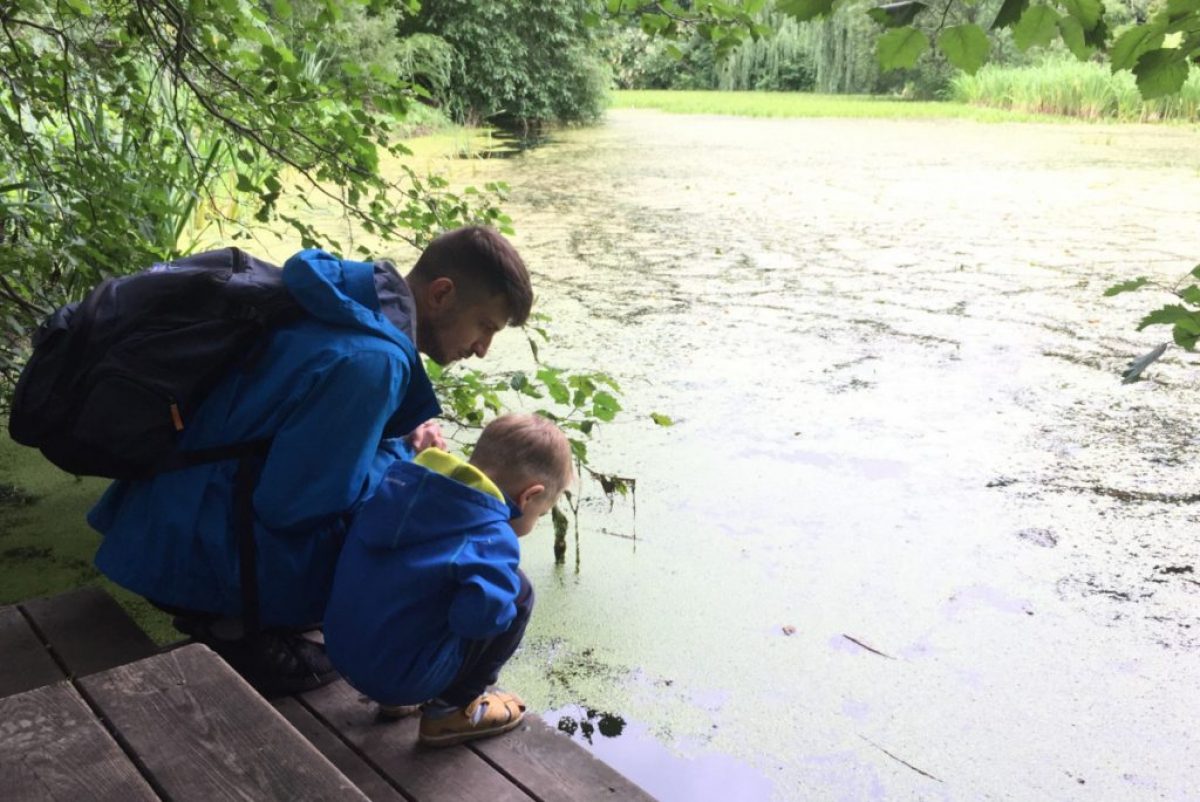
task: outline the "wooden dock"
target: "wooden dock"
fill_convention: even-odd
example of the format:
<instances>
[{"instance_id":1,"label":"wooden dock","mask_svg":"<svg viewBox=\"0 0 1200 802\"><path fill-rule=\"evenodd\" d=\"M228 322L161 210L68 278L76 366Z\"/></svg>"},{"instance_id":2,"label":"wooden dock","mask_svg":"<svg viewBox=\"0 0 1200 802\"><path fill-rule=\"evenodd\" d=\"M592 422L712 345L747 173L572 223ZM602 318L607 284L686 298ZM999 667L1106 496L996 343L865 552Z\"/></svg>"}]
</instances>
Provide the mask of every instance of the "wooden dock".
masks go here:
<instances>
[{"instance_id":1,"label":"wooden dock","mask_svg":"<svg viewBox=\"0 0 1200 802\"><path fill-rule=\"evenodd\" d=\"M444 749L423 748L416 741L417 719L379 720L374 706L341 681L308 693L268 703L207 647L192 643L160 651L107 594L91 588L0 608L0 795L6 800L177 800L181 802L224 800L383 800L419 802L588 802L592 800L652 800L646 792L533 715L507 735Z\"/></svg>"}]
</instances>

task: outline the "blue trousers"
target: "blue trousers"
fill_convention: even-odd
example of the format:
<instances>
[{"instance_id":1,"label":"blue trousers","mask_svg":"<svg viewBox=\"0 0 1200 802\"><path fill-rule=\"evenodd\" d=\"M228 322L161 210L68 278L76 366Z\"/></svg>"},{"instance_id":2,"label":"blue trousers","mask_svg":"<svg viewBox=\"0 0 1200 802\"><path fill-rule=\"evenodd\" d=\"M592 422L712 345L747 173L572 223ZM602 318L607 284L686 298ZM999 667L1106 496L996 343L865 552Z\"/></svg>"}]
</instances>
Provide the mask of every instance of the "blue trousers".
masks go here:
<instances>
[{"instance_id":1,"label":"blue trousers","mask_svg":"<svg viewBox=\"0 0 1200 802\"><path fill-rule=\"evenodd\" d=\"M443 702L459 707L464 707L497 682L501 668L507 663L521 643L534 603L535 598L532 586L524 572L518 569L521 586L516 602L517 614L506 631L492 638L467 641L463 664L451 685L438 696Z\"/></svg>"}]
</instances>

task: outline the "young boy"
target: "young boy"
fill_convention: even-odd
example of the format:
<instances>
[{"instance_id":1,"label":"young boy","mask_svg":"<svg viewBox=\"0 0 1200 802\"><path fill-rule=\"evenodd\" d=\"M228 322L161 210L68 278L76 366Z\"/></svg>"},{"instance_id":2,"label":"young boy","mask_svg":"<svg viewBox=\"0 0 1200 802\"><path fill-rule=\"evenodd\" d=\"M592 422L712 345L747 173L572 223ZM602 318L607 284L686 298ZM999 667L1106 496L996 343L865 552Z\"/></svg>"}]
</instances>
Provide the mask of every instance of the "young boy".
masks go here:
<instances>
[{"instance_id":1,"label":"young boy","mask_svg":"<svg viewBox=\"0 0 1200 802\"><path fill-rule=\"evenodd\" d=\"M358 512L339 558L324 627L327 652L335 668L357 689L386 707L422 704L419 741L432 746L445 746L508 731L519 724L526 707L516 695L489 689L521 641L535 597L528 579L519 568L518 538L529 533L538 519L550 510L573 478L569 445L561 430L537 415L511 414L496 419L483 430L469 463L436 448L424 449L413 461L392 464L375 494Z\"/></svg>"}]
</instances>

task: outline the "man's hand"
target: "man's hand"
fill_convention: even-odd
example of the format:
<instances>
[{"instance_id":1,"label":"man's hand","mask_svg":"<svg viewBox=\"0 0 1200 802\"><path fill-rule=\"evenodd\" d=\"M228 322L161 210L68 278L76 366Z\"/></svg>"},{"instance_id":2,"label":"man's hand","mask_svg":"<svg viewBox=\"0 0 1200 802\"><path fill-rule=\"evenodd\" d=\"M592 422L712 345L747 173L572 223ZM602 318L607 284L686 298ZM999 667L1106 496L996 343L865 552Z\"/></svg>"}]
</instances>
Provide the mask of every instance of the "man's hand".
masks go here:
<instances>
[{"instance_id":1,"label":"man's hand","mask_svg":"<svg viewBox=\"0 0 1200 802\"><path fill-rule=\"evenodd\" d=\"M439 424L436 420L429 420L419 426L404 438L416 454L429 447L433 447L446 450L446 443Z\"/></svg>"}]
</instances>

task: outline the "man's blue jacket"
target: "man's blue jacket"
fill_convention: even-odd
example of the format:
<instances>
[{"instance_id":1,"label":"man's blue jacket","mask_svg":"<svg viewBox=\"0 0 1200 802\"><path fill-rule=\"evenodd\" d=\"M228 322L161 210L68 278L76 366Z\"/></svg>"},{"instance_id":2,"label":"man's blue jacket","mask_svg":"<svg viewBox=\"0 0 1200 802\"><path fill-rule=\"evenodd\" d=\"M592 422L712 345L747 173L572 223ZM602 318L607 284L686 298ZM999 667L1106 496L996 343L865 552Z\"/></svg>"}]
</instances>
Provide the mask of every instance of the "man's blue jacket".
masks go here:
<instances>
[{"instance_id":1,"label":"man's blue jacket","mask_svg":"<svg viewBox=\"0 0 1200 802\"><path fill-rule=\"evenodd\" d=\"M345 518L374 490L388 465L404 453L399 437L441 412L413 341L413 303L406 284L390 267L343 260L313 249L294 255L283 267L283 282L309 316L270 332L262 354L221 381L184 429L181 449L198 449L267 438L273 439L253 494L261 623L265 626L301 626L321 621L345 529ZM147 480L114 482L88 515L89 524L104 536L94 562L114 582L156 602L234 617L241 613L238 547L233 524L233 484L237 460L228 460L160 474Z\"/></svg>"},{"instance_id":2,"label":"man's blue jacket","mask_svg":"<svg viewBox=\"0 0 1200 802\"><path fill-rule=\"evenodd\" d=\"M378 490L360 509L341 554L325 620L325 643L330 660L351 685L382 704L424 703L448 688L461 667L467 641L491 638L503 633L517 616L519 543L509 521L521 511L509 505L495 485L473 466L436 449L426 449L412 462L396 462L390 467Z\"/></svg>"}]
</instances>

